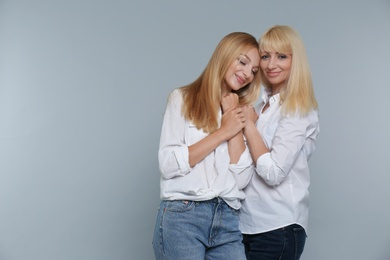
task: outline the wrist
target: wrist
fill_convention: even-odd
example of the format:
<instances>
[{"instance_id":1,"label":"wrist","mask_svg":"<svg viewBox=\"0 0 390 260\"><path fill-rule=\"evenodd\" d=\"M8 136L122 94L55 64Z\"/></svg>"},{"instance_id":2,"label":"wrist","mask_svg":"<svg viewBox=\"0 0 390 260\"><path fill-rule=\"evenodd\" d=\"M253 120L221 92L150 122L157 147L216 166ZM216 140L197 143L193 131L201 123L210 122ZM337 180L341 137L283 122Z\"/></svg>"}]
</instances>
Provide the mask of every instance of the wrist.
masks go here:
<instances>
[{"instance_id":1,"label":"wrist","mask_svg":"<svg viewBox=\"0 0 390 260\"><path fill-rule=\"evenodd\" d=\"M228 108L226 110L222 109L222 114L225 114L235 109L235 107L232 107Z\"/></svg>"},{"instance_id":2,"label":"wrist","mask_svg":"<svg viewBox=\"0 0 390 260\"><path fill-rule=\"evenodd\" d=\"M255 130L257 131L257 128L254 122L250 121L251 122L247 122L246 126L243 128L243 132L245 135Z\"/></svg>"},{"instance_id":3,"label":"wrist","mask_svg":"<svg viewBox=\"0 0 390 260\"><path fill-rule=\"evenodd\" d=\"M217 142L221 143L229 139L228 133L224 127L221 127L214 132L214 133L217 137L218 135L218 139L219 141Z\"/></svg>"}]
</instances>

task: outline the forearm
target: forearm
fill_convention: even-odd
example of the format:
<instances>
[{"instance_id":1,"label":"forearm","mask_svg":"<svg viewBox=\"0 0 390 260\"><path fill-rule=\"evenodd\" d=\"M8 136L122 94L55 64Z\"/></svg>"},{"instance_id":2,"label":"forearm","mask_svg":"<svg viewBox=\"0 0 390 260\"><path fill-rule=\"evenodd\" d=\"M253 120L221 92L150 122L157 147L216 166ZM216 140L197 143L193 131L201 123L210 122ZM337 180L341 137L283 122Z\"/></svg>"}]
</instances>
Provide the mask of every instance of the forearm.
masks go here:
<instances>
[{"instance_id":1,"label":"forearm","mask_svg":"<svg viewBox=\"0 0 390 260\"><path fill-rule=\"evenodd\" d=\"M248 123L246 127L244 129L244 134L246 138L247 144L251 154L254 163L256 164L258 158L262 155L269 152L269 151L264 142L259 132L254 123Z\"/></svg>"},{"instance_id":2,"label":"forearm","mask_svg":"<svg viewBox=\"0 0 390 260\"><path fill-rule=\"evenodd\" d=\"M201 161L214 150L223 142L227 140L227 136L224 130L220 128L216 131L198 142L188 147L189 153L189 161L190 167L194 167L195 165Z\"/></svg>"},{"instance_id":3,"label":"forearm","mask_svg":"<svg viewBox=\"0 0 390 260\"><path fill-rule=\"evenodd\" d=\"M245 150L245 145L242 131L241 131L228 141L228 149L230 158L230 162L231 164L235 164L239 161L240 157Z\"/></svg>"}]
</instances>

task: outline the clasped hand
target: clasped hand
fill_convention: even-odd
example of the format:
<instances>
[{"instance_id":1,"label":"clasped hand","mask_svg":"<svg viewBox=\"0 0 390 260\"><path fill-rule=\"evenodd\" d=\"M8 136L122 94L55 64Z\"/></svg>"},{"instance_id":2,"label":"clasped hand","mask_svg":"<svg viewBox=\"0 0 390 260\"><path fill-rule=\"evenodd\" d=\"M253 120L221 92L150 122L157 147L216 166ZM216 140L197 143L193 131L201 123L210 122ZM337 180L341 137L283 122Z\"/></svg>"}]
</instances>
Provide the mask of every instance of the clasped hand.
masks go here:
<instances>
[{"instance_id":1,"label":"clasped hand","mask_svg":"<svg viewBox=\"0 0 390 260\"><path fill-rule=\"evenodd\" d=\"M245 128L248 123L255 123L259 117L252 106L239 106L239 98L237 94L233 93L229 93L229 94L223 97L221 101L221 105L223 116L222 114L221 128L225 130L228 134L230 138L234 136L244 128Z\"/></svg>"}]
</instances>

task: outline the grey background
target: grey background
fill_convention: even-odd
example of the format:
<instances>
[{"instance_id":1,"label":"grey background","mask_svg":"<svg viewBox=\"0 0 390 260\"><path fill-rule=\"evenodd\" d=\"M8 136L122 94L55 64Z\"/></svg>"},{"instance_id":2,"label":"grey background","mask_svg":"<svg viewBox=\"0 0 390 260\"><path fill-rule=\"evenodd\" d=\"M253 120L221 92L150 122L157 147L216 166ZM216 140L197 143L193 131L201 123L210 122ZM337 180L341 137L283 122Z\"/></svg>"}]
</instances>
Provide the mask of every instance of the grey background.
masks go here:
<instances>
[{"instance_id":1,"label":"grey background","mask_svg":"<svg viewBox=\"0 0 390 260\"><path fill-rule=\"evenodd\" d=\"M81 0L55 1L0 0L0 260L44 260L153 259L151 240L159 199L159 175L157 163L157 152L162 118L167 96L170 91L195 79L205 66L219 40L231 31L246 31L258 37L273 24L289 24L300 32L307 48L321 115L321 130L317 150L310 161L312 174L310 226L309 236L302 259L307 260L390 260L390 202L388 150L390 126L389 122L390 2L386 0L362 1L167 1Z\"/></svg>"}]
</instances>

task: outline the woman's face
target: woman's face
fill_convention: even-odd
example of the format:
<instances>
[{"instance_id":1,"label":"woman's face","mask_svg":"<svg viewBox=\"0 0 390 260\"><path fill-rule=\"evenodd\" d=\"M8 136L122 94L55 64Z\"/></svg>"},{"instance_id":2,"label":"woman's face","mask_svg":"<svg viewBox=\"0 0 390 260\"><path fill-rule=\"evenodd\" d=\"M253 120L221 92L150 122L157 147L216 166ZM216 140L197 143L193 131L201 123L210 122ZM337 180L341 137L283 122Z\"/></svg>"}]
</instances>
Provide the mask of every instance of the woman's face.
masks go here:
<instances>
[{"instance_id":1,"label":"woman's face","mask_svg":"<svg viewBox=\"0 0 390 260\"><path fill-rule=\"evenodd\" d=\"M276 52L260 52L260 67L266 80L271 84L273 94L278 93L282 87L286 86L291 70L292 56L291 54L287 54Z\"/></svg>"},{"instance_id":2,"label":"woman's face","mask_svg":"<svg viewBox=\"0 0 390 260\"><path fill-rule=\"evenodd\" d=\"M258 73L259 68L260 58L259 53L257 48L252 48L246 53L239 56L230 66L226 74L225 75L223 84L222 89L222 96L232 91L232 90L237 91L248 84L253 80L256 73Z\"/></svg>"}]
</instances>

